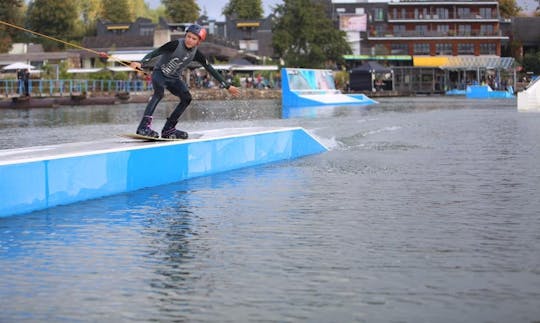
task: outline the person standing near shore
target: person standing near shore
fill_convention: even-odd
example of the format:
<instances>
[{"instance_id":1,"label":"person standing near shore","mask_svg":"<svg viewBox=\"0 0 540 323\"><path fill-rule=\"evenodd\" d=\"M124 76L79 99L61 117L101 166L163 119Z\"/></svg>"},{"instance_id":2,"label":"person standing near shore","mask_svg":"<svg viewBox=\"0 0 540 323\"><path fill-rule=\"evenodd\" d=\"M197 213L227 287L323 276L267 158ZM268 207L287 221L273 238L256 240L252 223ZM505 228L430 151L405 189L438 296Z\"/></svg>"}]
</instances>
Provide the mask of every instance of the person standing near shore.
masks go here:
<instances>
[{"instance_id":1,"label":"person standing near shore","mask_svg":"<svg viewBox=\"0 0 540 323\"><path fill-rule=\"evenodd\" d=\"M23 81L24 91L24 95L28 97L30 96L29 89L30 72L29 69L24 69L23 76Z\"/></svg>"},{"instance_id":2,"label":"person standing near shore","mask_svg":"<svg viewBox=\"0 0 540 323\"><path fill-rule=\"evenodd\" d=\"M201 42L205 40L206 36L206 30L196 23L188 27L184 38L170 41L149 53L140 62L133 62L129 65L135 69L139 70L149 68L151 64L152 59L160 56L153 69L152 76L152 83L154 90L152 97L148 103L141 121L137 129L136 133L140 135L156 138L160 135L151 128L152 117L157 105L164 96L165 87L174 95L180 98L180 102L168 118L162 130L161 135L162 138L176 139L188 139L188 133L175 128L178 121L181 116L192 101L192 96L187 86L180 78L184 70L190 62L195 61L200 63L231 95L236 96L240 95L240 90L226 81L221 74L216 71L208 62L205 56L197 49Z\"/></svg>"}]
</instances>

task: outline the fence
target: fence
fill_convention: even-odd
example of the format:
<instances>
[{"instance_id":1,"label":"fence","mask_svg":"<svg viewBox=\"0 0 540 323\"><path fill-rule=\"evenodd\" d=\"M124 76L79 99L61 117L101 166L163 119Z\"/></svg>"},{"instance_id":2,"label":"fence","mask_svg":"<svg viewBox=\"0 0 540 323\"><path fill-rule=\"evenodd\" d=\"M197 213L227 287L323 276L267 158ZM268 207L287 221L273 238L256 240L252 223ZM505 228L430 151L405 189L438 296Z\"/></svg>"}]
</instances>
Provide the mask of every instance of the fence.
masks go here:
<instances>
[{"instance_id":1,"label":"fence","mask_svg":"<svg viewBox=\"0 0 540 323\"><path fill-rule=\"evenodd\" d=\"M33 79L29 81L29 92L31 96L66 96L75 95L83 93L100 93L105 94L125 92L133 92L152 91L152 86L151 82L140 80L80 80L76 79L60 80L37 80ZM24 92L23 87L23 83L17 80L0 80L0 97L9 97L16 96Z\"/></svg>"}]
</instances>

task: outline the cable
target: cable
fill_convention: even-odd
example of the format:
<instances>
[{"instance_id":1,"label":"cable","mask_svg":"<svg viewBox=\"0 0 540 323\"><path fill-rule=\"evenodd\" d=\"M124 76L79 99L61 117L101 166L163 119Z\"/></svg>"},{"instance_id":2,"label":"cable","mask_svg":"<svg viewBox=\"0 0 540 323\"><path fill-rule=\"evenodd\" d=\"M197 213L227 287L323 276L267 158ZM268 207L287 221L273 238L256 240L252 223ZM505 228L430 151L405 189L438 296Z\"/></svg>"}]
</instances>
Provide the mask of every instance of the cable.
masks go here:
<instances>
[{"instance_id":1,"label":"cable","mask_svg":"<svg viewBox=\"0 0 540 323\"><path fill-rule=\"evenodd\" d=\"M125 66L132 68L133 70L147 74L148 73L141 69L136 69L125 63L119 59L115 57L104 52L100 52L72 43L56 38L34 31L0 20L0 23L10 27L34 34L48 39L62 43L66 45L90 52L99 56L109 58Z\"/></svg>"}]
</instances>

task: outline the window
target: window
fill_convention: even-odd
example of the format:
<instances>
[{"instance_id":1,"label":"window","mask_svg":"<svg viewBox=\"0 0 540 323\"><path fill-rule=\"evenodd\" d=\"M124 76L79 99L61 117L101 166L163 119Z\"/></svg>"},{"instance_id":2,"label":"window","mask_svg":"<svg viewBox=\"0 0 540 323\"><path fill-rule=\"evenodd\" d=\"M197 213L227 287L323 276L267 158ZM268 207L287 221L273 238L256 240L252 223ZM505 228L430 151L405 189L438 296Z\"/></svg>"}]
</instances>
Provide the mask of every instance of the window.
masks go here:
<instances>
[{"instance_id":1,"label":"window","mask_svg":"<svg viewBox=\"0 0 540 323\"><path fill-rule=\"evenodd\" d=\"M481 44L480 45L480 54L483 55L497 55L496 44L492 43L483 43Z\"/></svg>"},{"instance_id":2,"label":"window","mask_svg":"<svg viewBox=\"0 0 540 323\"><path fill-rule=\"evenodd\" d=\"M250 51L257 51L259 48L258 40L239 40L239 48L243 50Z\"/></svg>"},{"instance_id":3,"label":"window","mask_svg":"<svg viewBox=\"0 0 540 323\"><path fill-rule=\"evenodd\" d=\"M440 43L436 44L436 55L452 55L453 51L452 48L452 44L448 43Z\"/></svg>"},{"instance_id":4,"label":"window","mask_svg":"<svg viewBox=\"0 0 540 323\"><path fill-rule=\"evenodd\" d=\"M415 43L414 46L414 54L417 55L429 55L430 53L430 51L429 44L425 43Z\"/></svg>"},{"instance_id":5,"label":"window","mask_svg":"<svg viewBox=\"0 0 540 323\"><path fill-rule=\"evenodd\" d=\"M449 17L449 9L445 8L437 8L436 11L436 15L437 15L436 19L448 19Z\"/></svg>"},{"instance_id":6,"label":"window","mask_svg":"<svg viewBox=\"0 0 540 323\"><path fill-rule=\"evenodd\" d=\"M417 25L416 24L415 29L417 35L422 35L422 36L427 34L428 28L427 30L427 25Z\"/></svg>"},{"instance_id":7,"label":"window","mask_svg":"<svg viewBox=\"0 0 540 323\"><path fill-rule=\"evenodd\" d=\"M458 55L474 55L474 48L473 44L467 43L461 43L463 44L458 44Z\"/></svg>"},{"instance_id":8,"label":"window","mask_svg":"<svg viewBox=\"0 0 540 323\"><path fill-rule=\"evenodd\" d=\"M457 8L457 12L458 18L462 19L471 18L471 13L470 8L466 7L464 8Z\"/></svg>"},{"instance_id":9,"label":"window","mask_svg":"<svg viewBox=\"0 0 540 323\"><path fill-rule=\"evenodd\" d=\"M149 36L154 34L154 28L152 27L141 27L140 32L140 36Z\"/></svg>"},{"instance_id":10,"label":"window","mask_svg":"<svg viewBox=\"0 0 540 323\"><path fill-rule=\"evenodd\" d=\"M377 34L378 35L382 36L383 35L386 33L386 27L384 25L378 24L379 25L375 25L375 30Z\"/></svg>"},{"instance_id":11,"label":"window","mask_svg":"<svg viewBox=\"0 0 540 323\"><path fill-rule=\"evenodd\" d=\"M492 17L492 12L491 8L480 8L479 11L481 17L489 19L494 17Z\"/></svg>"},{"instance_id":12,"label":"window","mask_svg":"<svg viewBox=\"0 0 540 323\"><path fill-rule=\"evenodd\" d=\"M403 54L407 55L409 51L408 46L407 44L396 43L392 43L394 44L391 44L391 54L396 55Z\"/></svg>"},{"instance_id":13,"label":"window","mask_svg":"<svg viewBox=\"0 0 540 323\"><path fill-rule=\"evenodd\" d=\"M481 35L484 36L494 35L494 30L493 25L481 25L480 28Z\"/></svg>"},{"instance_id":14,"label":"window","mask_svg":"<svg viewBox=\"0 0 540 323\"><path fill-rule=\"evenodd\" d=\"M449 25L437 25L437 31L439 35L443 35L444 36L448 35L449 29Z\"/></svg>"},{"instance_id":15,"label":"window","mask_svg":"<svg viewBox=\"0 0 540 323\"><path fill-rule=\"evenodd\" d=\"M374 20L377 21L383 21L384 19L384 12L382 8L374 8Z\"/></svg>"},{"instance_id":16,"label":"window","mask_svg":"<svg viewBox=\"0 0 540 323\"><path fill-rule=\"evenodd\" d=\"M458 34L461 36L469 36L471 33L471 25L459 25L458 28Z\"/></svg>"},{"instance_id":17,"label":"window","mask_svg":"<svg viewBox=\"0 0 540 323\"><path fill-rule=\"evenodd\" d=\"M399 36L404 36L406 31L406 29L405 25L394 25L393 27L393 31L394 35Z\"/></svg>"}]
</instances>

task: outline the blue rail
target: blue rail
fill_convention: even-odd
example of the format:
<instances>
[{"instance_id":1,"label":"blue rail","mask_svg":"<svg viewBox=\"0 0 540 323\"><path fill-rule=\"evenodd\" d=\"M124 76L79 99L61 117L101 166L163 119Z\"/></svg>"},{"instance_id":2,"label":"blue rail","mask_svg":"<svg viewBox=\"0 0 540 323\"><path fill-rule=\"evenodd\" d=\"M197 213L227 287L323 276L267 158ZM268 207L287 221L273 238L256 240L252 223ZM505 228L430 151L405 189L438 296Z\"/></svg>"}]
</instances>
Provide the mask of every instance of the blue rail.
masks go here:
<instances>
[{"instance_id":1,"label":"blue rail","mask_svg":"<svg viewBox=\"0 0 540 323\"><path fill-rule=\"evenodd\" d=\"M116 93L121 92L133 92L152 91L152 83L141 80L91 80L69 79L51 80L45 79L29 80L29 93L33 96L61 96L87 92L95 93L110 92ZM23 93L23 83L12 79L10 80L0 80L0 97L7 97L16 96Z\"/></svg>"},{"instance_id":2,"label":"blue rail","mask_svg":"<svg viewBox=\"0 0 540 323\"><path fill-rule=\"evenodd\" d=\"M328 149L302 128L248 129L237 129L202 132L202 139L156 143L128 142L118 139L99 142L88 142L0 151L0 217L10 216L100 197L166 184L241 168L294 159L324 152ZM161 166L149 171L148 164L161 160Z\"/></svg>"}]
</instances>

